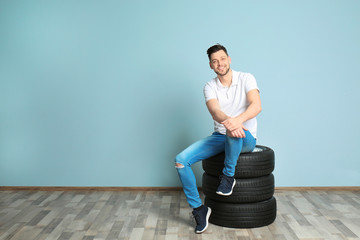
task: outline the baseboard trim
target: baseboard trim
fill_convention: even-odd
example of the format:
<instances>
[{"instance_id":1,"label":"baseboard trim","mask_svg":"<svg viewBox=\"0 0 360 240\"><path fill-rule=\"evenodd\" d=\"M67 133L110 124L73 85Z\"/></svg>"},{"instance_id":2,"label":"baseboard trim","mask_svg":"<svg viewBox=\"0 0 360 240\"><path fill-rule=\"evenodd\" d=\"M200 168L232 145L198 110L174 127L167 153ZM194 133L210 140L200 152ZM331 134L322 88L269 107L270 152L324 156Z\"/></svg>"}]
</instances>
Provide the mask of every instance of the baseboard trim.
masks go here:
<instances>
[{"instance_id":1,"label":"baseboard trim","mask_svg":"<svg viewBox=\"0 0 360 240\"><path fill-rule=\"evenodd\" d=\"M66 186L0 186L0 191L182 191L182 187L100 187L94 186L90 187ZM275 192L288 191L360 191L360 186L329 186L325 187L275 187Z\"/></svg>"},{"instance_id":2,"label":"baseboard trim","mask_svg":"<svg viewBox=\"0 0 360 240\"><path fill-rule=\"evenodd\" d=\"M360 191L360 186L329 186L323 187L315 186L313 187L275 187L275 191Z\"/></svg>"}]
</instances>

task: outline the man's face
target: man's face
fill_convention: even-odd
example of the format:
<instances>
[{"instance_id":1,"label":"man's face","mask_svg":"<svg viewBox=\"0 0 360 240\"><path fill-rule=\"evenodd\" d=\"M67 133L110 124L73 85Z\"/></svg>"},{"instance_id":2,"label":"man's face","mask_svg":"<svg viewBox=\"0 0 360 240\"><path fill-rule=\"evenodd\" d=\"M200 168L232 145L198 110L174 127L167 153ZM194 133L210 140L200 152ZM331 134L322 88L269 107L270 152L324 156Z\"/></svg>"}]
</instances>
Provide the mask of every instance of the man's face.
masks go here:
<instances>
[{"instance_id":1,"label":"man's face","mask_svg":"<svg viewBox=\"0 0 360 240\"><path fill-rule=\"evenodd\" d=\"M210 68L213 69L218 76L224 76L228 73L230 69L231 59L223 50L221 50L211 54L210 59Z\"/></svg>"}]
</instances>

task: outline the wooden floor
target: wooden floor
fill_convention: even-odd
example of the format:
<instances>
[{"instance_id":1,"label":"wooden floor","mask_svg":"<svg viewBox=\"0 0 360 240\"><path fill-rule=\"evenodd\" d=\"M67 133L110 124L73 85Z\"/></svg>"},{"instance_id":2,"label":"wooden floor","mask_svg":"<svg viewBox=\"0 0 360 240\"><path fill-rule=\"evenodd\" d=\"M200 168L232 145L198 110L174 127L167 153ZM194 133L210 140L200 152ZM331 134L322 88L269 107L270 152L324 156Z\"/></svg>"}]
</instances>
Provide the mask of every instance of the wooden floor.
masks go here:
<instances>
[{"instance_id":1,"label":"wooden floor","mask_svg":"<svg viewBox=\"0 0 360 240\"><path fill-rule=\"evenodd\" d=\"M21 239L27 240L36 239L130 239L134 240L141 239L214 239L218 240L273 239L279 240L286 239L322 239L327 240L360 239L360 191L282 191L277 190L275 194L278 205L277 220L269 226L255 229L235 229L219 227L211 224L204 234L194 234L194 221L191 216L191 210L188 206L183 193L179 191L48 191L0 191L0 240Z\"/></svg>"}]
</instances>

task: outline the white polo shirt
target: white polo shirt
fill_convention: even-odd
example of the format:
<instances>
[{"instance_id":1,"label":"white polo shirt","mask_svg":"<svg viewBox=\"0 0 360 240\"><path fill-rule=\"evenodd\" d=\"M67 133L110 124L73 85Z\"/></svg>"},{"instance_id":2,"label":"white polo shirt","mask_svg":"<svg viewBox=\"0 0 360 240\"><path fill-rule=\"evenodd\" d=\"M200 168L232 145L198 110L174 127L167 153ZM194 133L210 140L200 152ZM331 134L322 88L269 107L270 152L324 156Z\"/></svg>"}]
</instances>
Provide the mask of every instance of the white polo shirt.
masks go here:
<instances>
[{"instance_id":1,"label":"white polo shirt","mask_svg":"<svg viewBox=\"0 0 360 240\"><path fill-rule=\"evenodd\" d=\"M232 69L232 84L228 87L224 87L220 81L217 77L206 83L204 90L204 94L206 102L211 99L217 99L220 105L222 111L227 115L231 117L235 117L244 112L247 108L249 104L246 96L249 91L254 89L258 89L255 77L249 73L237 72ZM256 117L244 122L244 126L249 130L252 135L256 138L257 128L257 122ZM226 128L221 124L215 121L214 122L214 131L222 134L226 134Z\"/></svg>"}]
</instances>

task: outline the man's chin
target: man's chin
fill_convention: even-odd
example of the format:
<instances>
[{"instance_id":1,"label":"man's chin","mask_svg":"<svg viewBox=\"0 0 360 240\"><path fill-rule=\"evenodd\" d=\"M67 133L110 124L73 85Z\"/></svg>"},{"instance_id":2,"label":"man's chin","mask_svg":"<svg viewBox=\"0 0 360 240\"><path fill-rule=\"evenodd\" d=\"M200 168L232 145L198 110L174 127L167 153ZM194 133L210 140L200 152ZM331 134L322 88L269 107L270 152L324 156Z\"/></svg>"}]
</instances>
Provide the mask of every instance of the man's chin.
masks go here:
<instances>
[{"instance_id":1,"label":"man's chin","mask_svg":"<svg viewBox=\"0 0 360 240\"><path fill-rule=\"evenodd\" d=\"M223 76L227 75L229 73L230 69L229 67L226 72L223 73L216 71L215 72L217 75L222 77Z\"/></svg>"}]
</instances>

